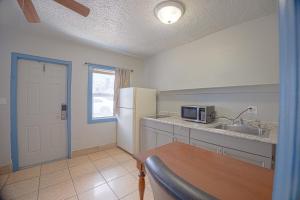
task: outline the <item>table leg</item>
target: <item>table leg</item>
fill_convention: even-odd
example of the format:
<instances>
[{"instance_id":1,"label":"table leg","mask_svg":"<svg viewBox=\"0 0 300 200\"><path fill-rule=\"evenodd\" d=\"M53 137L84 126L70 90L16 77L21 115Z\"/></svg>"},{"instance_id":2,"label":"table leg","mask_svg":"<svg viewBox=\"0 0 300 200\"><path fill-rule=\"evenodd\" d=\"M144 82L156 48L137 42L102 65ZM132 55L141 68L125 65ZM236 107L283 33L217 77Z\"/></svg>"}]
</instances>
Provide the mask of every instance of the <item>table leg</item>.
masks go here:
<instances>
[{"instance_id":1,"label":"table leg","mask_svg":"<svg viewBox=\"0 0 300 200\"><path fill-rule=\"evenodd\" d=\"M139 170L139 190L140 200L143 200L144 199L145 183L145 176L144 167L140 167Z\"/></svg>"}]
</instances>

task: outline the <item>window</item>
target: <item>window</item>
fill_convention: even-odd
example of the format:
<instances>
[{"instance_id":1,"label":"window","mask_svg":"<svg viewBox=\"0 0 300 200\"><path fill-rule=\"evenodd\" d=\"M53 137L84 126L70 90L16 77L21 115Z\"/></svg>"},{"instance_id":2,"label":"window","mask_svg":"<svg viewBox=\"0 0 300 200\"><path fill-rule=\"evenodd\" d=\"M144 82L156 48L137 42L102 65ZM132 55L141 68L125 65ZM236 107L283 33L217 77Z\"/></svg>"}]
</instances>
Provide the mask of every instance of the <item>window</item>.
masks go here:
<instances>
[{"instance_id":1,"label":"window","mask_svg":"<svg viewBox=\"0 0 300 200\"><path fill-rule=\"evenodd\" d=\"M113 109L114 90L115 72L113 67L104 66L96 65L89 65L88 80L88 122L91 123L114 121L115 119Z\"/></svg>"}]
</instances>

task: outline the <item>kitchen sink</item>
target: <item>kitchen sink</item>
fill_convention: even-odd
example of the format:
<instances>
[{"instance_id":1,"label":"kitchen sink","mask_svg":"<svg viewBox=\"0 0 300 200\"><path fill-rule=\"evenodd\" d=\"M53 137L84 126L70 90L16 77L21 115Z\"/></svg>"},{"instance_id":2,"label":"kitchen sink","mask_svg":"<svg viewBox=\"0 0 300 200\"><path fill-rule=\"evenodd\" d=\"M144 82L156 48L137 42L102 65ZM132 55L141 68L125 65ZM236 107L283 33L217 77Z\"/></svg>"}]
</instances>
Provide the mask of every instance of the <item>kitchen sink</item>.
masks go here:
<instances>
[{"instance_id":1,"label":"kitchen sink","mask_svg":"<svg viewBox=\"0 0 300 200\"><path fill-rule=\"evenodd\" d=\"M268 137L269 131L268 129L255 127L248 125L243 125L237 124L231 125L225 124L221 124L216 126L213 128L219 129L231 131L247 134L252 135L263 137Z\"/></svg>"}]
</instances>

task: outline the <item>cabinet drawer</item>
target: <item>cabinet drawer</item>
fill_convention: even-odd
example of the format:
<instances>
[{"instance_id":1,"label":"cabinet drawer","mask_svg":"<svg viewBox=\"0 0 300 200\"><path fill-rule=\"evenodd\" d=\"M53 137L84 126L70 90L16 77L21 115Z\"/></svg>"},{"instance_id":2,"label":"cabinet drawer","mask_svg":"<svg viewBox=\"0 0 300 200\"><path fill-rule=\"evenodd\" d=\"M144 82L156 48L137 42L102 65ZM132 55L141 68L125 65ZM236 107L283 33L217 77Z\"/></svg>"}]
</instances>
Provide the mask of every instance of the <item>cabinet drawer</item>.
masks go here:
<instances>
[{"instance_id":1,"label":"cabinet drawer","mask_svg":"<svg viewBox=\"0 0 300 200\"><path fill-rule=\"evenodd\" d=\"M188 137L189 137L189 128L184 127L180 126L174 125L174 134L183 136Z\"/></svg>"},{"instance_id":2,"label":"cabinet drawer","mask_svg":"<svg viewBox=\"0 0 300 200\"><path fill-rule=\"evenodd\" d=\"M179 135L174 135L174 143L175 141L184 143L189 144L189 137L187 137Z\"/></svg>"},{"instance_id":3,"label":"cabinet drawer","mask_svg":"<svg viewBox=\"0 0 300 200\"><path fill-rule=\"evenodd\" d=\"M203 141L210 143L217 144L217 145L250 153L263 156L265 157L272 158L273 147L272 144L264 143L263 142L246 139L230 136L199 130L195 129L191 129L190 132L190 136L191 138Z\"/></svg>"},{"instance_id":4,"label":"cabinet drawer","mask_svg":"<svg viewBox=\"0 0 300 200\"><path fill-rule=\"evenodd\" d=\"M143 121L143 125L149 127L160 130L168 132L173 133L173 125L165 123L158 122L150 120L144 119Z\"/></svg>"},{"instance_id":5,"label":"cabinet drawer","mask_svg":"<svg viewBox=\"0 0 300 200\"><path fill-rule=\"evenodd\" d=\"M210 151L218 153L220 153L221 149L221 147L217 145L212 144L197 140L194 139L190 139L190 144L196 147L197 147Z\"/></svg>"},{"instance_id":6,"label":"cabinet drawer","mask_svg":"<svg viewBox=\"0 0 300 200\"><path fill-rule=\"evenodd\" d=\"M226 155L242 161L256 165L262 167L269 168L269 169L271 168L272 160L271 158L267 158L262 156L252 154L240 151L233 149L227 148L223 148L223 155Z\"/></svg>"}]
</instances>

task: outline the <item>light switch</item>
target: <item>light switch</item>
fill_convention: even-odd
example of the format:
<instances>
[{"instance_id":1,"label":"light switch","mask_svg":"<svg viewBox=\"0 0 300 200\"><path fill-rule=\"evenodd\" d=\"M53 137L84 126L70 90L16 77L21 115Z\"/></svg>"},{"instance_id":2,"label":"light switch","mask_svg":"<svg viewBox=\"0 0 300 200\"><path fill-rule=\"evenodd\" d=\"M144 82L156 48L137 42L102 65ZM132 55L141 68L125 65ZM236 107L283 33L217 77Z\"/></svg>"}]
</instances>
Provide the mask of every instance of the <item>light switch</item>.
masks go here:
<instances>
[{"instance_id":1,"label":"light switch","mask_svg":"<svg viewBox=\"0 0 300 200\"><path fill-rule=\"evenodd\" d=\"M5 98L0 98L0 105L4 105L7 104L7 99Z\"/></svg>"}]
</instances>

